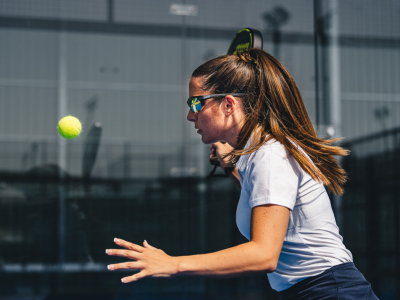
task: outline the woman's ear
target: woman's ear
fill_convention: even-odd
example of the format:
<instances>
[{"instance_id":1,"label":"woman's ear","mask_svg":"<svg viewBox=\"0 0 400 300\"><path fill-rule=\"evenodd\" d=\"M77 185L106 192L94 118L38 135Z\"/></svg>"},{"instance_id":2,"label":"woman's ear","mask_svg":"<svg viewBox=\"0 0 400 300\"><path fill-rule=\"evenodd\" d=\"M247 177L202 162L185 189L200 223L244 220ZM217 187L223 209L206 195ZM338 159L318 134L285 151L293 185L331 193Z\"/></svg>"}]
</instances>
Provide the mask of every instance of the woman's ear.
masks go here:
<instances>
[{"instance_id":1,"label":"woman's ear","mask_svg":"<svg viewBox=\"0 0 400 300\"><path fill-rule=\"evenodd\" d=\"M223 101L223 106L225 115L231 115L237 107L237 102L238 100L234 97L230 95L226 95Z\"/></svg>"}]
</instances>

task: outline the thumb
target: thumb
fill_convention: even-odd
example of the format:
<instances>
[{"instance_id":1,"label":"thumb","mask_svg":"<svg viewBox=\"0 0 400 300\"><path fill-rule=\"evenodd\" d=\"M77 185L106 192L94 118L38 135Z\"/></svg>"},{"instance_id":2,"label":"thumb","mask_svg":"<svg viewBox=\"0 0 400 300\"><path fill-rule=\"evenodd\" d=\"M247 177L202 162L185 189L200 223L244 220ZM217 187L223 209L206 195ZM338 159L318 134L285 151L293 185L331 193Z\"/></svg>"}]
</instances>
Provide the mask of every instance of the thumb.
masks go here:
<instances>
[{"instance_id":1,"label":"thumb","mask_svg":"<svg viewBox=\"0 0 400 300\"><path fill-rule=\"evenodd\" d=\"M145 239L143 243L143 244L145 248L152 249L153 250L158 249L150 245L149 244Z\"/></svg>"}]
</instances>

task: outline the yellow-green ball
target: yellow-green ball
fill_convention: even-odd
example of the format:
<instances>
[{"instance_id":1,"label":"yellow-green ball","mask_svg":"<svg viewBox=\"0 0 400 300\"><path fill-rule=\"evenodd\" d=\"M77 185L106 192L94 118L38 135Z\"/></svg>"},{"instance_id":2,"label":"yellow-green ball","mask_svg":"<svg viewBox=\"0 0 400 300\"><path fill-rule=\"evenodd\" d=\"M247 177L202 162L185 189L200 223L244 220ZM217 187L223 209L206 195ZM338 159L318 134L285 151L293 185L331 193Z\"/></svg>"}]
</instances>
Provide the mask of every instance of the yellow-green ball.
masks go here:
<instances>
[{"instance_id":1,"label":"yellow-green ball","mask_svg":"<svg viewBox=\"0 0 400 300\"><path fill-rule=\"evenodd\" d=\"M57 128L61 136L67 139L73 139L80 135L82 128L81 122L75 117L71 116L66 116L59 121L58 126Z\"/></svg>"}]
</instances>

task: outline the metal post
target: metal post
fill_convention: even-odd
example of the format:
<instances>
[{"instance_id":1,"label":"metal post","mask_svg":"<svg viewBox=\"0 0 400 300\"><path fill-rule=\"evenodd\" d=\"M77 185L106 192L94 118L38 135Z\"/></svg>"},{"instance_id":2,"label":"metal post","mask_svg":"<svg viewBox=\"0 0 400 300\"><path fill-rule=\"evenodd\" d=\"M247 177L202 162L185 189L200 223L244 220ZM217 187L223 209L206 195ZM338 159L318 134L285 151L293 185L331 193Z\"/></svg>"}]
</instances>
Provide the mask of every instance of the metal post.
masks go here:
<instances>
[{"instance_id":1,"label":"metal post","mask_svg":"<svg viewBox=\"0 0 400 300\"><path fill-rule=\"evenodd\" d=\"M123 148L124 153L123 156L123 176L125 179L129 179L131 175L131 147L129 142L125 142Z\"/></svg>"},{"instance_id":2,"label":"metal post","mask_svg":"<svg viewBox=\"0 0 400 300\"><path fill-rule=\"evenodd\" d=\"M339 32L339 0L332 0L328 2L330 19L329 38L329 76L330 88L329 92L330 104L330 123L334 129L334 138L341 137L342 135L341 120L341 94L340 71L340 55ZM343 222L342 201L342 197L334 195L333 197L335 210L335 215L338 226L342 229ZM339 157L340 162L341 157Z\"/></svg>"},{"instance_id":3,"label":"metal post","mask_svg":"<svg viewBox=\"0 0 400 300\"><path fill-rule=\"evenodd\" d=\"M187 87L185 86L186 82L185 78L186 68L186 53L187 49L186 40L186 16L182 14L182 19L181 36L182 40L181 47L181 75L182 91L182 95L187 95ZM188 151L188 125L185 116L187 109L184 105L181 106L184 108L183 113L182 142L181 166L181 170L183 173L187 165L186 163ZM186 0L181 3L185 4Z\"/></svg>"},{"instance_id":4,"label":"metal post","mask_svg":"<svg viewBox=\"0 0 400 300\"><path fill-rule=\"evenodd\" d=\"M60 168L58 192L59 196L59 207L58 211L59 215L58 230L59 237L58 235L59 263L61 267L65 261L65 233L66 229L65 222L66 215L65 208L65 200L66 196L65 189L65 185L64 170L66 170L66 140L58 135L58 164ZM58 69L58 119L60 119L66 115L67 109L67 73L66 50L66 34L62 28L59 34L59 46ZM59 285L59 289L62 289L63 283L62 277L60 277Z\"/></svg>"},{"instance_id":5,"label":"metal post","mask_svg":"<svg viewBox=\"0 0 400 300\"><path fill-rule=\"evenodd\" d=\"M113 23L114 9L113 0L108 0L108 21L109 23Z\"/></svg>"},{"instance_id":6,"label":"metal post","mask_svg":"<svg viewBox=\"0 0 400 300\"><path fill-rule=\"evenodd\" d=\"M318 45L319 26L320 6L320 0L314 0L314 42L315 64L315 121L315 125L317 134L318 136L318 130L320 121L319 118L319 66Z\"/></svg>"},{"instance_id":7,"label":"metal post","mask_svg":"<svg viewBox=\"0 0 400 300\"><path fill-rule=\"evenodd\" d=\"M47 160L48 153L47 152L48 145L48 141L44 140L42 141L41 142L41 163L42 165L46 164Z\"/></svg>"},{"instance_id":8,"label":"metal post","mask_svg":"<svg viewBox=\"0 0 400 300\"><path fill-rule=\"evenodd\" d=\"M281 33L279 27L277 27L273 32L272 34L273 38L273 54L275 58L279 60L280 58L280 51Z\"/></svg>"},{"instance_id":9,"label":"metal post","mask_svg":"<svg viewBox=\"0 0 400 300\"><path fill-rule=\"evenodd\" d=\"M330 81L330 110L331 114L330 118L330 122L334 127L335 133L334 137L341 137L342 133L341 122L341 93L340 70L340 56L339 33L339 0L332 0L328 2L330 5L331 23L329 35L330 37L330 54L329 59Z\"/></svg>"}]
</instances>

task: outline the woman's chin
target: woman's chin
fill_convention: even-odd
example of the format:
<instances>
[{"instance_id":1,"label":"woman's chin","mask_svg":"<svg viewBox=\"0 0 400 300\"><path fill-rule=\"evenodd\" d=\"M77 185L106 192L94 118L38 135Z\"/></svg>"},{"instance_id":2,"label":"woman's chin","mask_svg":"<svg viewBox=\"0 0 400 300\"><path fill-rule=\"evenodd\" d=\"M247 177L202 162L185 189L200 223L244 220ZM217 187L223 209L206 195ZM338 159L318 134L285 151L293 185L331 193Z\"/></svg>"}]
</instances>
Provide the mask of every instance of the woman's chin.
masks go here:
<instances>
[{"instance_id":1,"label":"woman's chin","mask_svg":"<svg viewBox=\"0 0 400 300\"><path fill-rule=\"evenodd\" d=\"M218 139L208 137L202 134L202 142L205 144L211 144L215 143L219 141Z\"/></svg>"}]
</instances>

